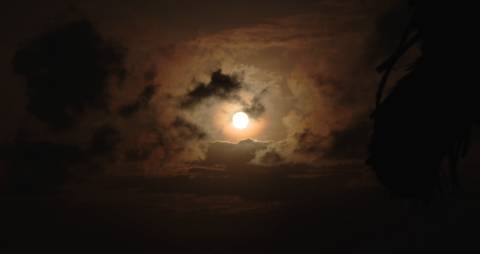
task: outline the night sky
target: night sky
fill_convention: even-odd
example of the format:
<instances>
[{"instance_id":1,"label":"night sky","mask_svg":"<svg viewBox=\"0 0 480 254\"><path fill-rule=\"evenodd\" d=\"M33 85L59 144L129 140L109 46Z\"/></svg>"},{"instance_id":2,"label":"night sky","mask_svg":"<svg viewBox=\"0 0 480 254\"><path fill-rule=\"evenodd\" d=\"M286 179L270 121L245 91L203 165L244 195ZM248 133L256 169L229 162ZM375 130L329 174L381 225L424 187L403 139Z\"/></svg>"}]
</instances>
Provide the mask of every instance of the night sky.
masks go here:
<instances>
[{"instance_id":1,"label":"night sky","mask_svg":"<svg viewBox=\"0 0 480 254\"><path fill-rule=\"evenodd\" d=\"M7 3L0 18L0 74L1 80L0 107L0 253L18 253L39 250L67 253L130 251L140 253L271 253L284 251L294 253L400 253L478 248L470 231L480 227L478 198L480 177L474 170L479 164L480 140L474 132L470 156L460 163L464 197L431 201L427 206L393 198L365 163L372 124L370 116L375 106L375 95L380 76L374 69L394 51L412 12L405 0L213 1L21 1ZM414 47L403 57L391 76L392 82L404 74L420 52ZM245 129L236 128L231 119L236 112L245 112L250 120Z\"/></svg>"}]
</instances>

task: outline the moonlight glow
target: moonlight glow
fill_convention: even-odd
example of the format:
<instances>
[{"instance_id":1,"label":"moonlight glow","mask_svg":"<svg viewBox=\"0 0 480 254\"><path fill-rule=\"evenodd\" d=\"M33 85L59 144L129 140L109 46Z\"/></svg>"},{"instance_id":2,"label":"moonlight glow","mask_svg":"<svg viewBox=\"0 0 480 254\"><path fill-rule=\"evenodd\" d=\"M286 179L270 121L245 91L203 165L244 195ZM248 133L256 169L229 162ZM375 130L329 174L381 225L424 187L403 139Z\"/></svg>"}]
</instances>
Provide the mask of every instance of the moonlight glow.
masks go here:
<instances>
[{"instance_id":1,"label":"moonlight glow","mask_svg":"<svg viewBox=\"0 0 480 254\"><path fill-rule=\"evenodd\" d=\"M244 129L248 126L249 122L249 118L247 114L243 112L238 112L234 114L232 118L232 123L235 128L240 129Z\"/></svg>"}]
</instances>

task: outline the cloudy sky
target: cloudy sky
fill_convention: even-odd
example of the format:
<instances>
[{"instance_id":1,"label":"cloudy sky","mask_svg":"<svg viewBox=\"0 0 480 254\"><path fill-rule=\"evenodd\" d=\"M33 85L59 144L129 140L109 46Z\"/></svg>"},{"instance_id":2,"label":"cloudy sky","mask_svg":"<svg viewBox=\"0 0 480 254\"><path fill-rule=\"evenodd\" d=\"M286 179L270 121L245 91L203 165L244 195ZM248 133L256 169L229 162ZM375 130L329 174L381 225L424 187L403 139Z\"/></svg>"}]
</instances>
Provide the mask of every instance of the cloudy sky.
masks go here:
<instances>
[{"instance_id":1,"label":"cloudy sky","mask_svg":"<svg viewBox=\"0 0 480 254\"><path fill-rule=\"evenodd\" d=\"M448 243L454 252L457 246L477 246L475 234L468 235L465 229L478 229L478 173L467 169L462 179L465 190L473 190L453 208L444 203L434 204L422 210L391 199L365 164L372 122L369 117L373 109L379 76L374 69L395 47L411 13L406 0L333 0L197 1L191 0L127 1L98 0L40 1L17 0L4 4L0 22L0 87L0 225L0 252L5 245L18 253L33 248L85 253L93 247L107 251L131 249L137 253L160 249L172 253L238 253L269 253L290 250L292 254L311 250L344 252L391 253L405 247L445 250L439 243ZM472 156L464 164L470 169L479 164L480 136L474 136ZM414 48L398 65L391 77L392 81L401 76L416 53ZM245 129L236 128L231 119L236 112L245 112L250 120Z\"/></svg>"},{"instance_id":2,"label":"cloudy sky","mask_svg":"<svg viewBox=\"0 0 480 254\"><path fill-rule=\"evenodd\" d=\"M313 167L364 162L369 128L368 114L372 109L377 77L374 68L394 46L398 35L392 31L401 30L408 15L406 5L398 1L246 1L236 2L214 1L156 1L117 3L113 9L110 2L86 1L54 1L42 3L19 1L11 5L1 29L8 35L2 43L2 74L4 78L1 111L6 124L2 125L1 140L9 144L43 142L73 146L84 154L79 167L90 167L93 162L111 173L152 174L175 174L196 166L226 169L225 156L236 156L213 152L220 146L241 146L232 150L249 150L241 161L248 166L274 167L279 165L300 164ZM233 113L244 111L251 117L248 127L242 130L234 128L231 121ZM55 57L47 44L66 44Z\"/></svg>"}]
</instances>

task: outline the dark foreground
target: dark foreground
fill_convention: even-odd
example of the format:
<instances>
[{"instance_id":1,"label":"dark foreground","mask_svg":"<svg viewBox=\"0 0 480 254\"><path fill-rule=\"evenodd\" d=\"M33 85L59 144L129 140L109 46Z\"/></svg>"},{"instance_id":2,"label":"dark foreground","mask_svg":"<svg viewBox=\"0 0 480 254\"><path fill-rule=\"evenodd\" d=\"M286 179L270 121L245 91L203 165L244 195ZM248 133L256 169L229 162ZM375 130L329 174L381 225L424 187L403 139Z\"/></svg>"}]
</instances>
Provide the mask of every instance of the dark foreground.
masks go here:
<instances>
[{"instance_id":1,"label":"dark foreground","mask_svg":"<svg viewBox=\"0 0 480 254\"><path fill-rule=\"evenodd\" d=\"M100 180L92 182L72 185L60 194L19 196L5 195L1 196L0 226L0 243L1 253L28 253L32 252L61 253L111 253L120 252L143 253L402 253L422 252L427 253L477 253L480 249L477 243L477 234L480 223L480 192L475 192L477 178L471 177L464 179L465 193L456 199L436 200L429 205L393 200L378 186L358 183L343 175L296 181L283 185L270 181L259 187L259 183L252 180L252 187L247 187L241 192L219 180L215 191L194 194L195 187L186 188L184 183L178 181L178 187L166 188L161 180L132 179ZM196 180L189 180L190 186ZM239 184L249 185L247 181Z\"/></svg>"}]
</instances>

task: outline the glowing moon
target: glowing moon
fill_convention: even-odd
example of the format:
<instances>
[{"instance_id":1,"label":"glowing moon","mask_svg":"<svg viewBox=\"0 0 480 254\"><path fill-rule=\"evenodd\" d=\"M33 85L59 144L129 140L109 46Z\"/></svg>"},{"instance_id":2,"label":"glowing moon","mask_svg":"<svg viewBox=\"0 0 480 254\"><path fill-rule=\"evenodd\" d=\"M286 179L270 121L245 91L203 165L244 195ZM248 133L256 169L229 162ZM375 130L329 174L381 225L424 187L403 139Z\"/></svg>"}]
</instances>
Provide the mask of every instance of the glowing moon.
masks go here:
<instances>
[{"instance_id":1,"label":"glowing moon","mask_svg":"<svg viewBox=\"0 0 480 254\"><path fill-rule=\"evenodd\" d=\"M244 129L248 126L249 122L249 118L247 114L243 112L237 112L233 115L232 119L232 123L235 128L240 129Z\"/></svg>"}]
</instances>

